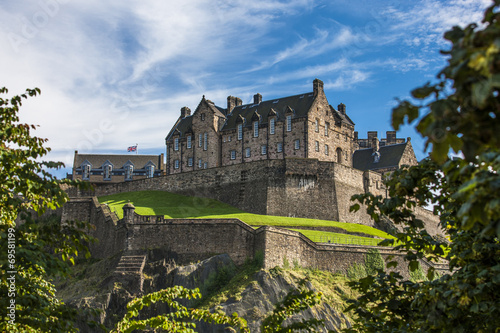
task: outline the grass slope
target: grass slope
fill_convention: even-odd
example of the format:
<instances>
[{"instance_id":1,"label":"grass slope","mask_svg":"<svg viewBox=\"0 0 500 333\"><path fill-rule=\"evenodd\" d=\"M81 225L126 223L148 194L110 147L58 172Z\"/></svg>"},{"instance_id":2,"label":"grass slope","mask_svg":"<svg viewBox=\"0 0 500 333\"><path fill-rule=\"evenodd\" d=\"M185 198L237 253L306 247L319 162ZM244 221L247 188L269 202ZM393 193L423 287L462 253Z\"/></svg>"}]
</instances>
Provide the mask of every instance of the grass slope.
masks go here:
<instances>
[{"instance_id":1,"label":"grass slope","mask_svg":"<svg viewBox=\"0 0 500 333\"><path fill-rule=\"evenodd\" d=\"M393 237L380 230L370 227L364 225L315 219L263 215L247 213L227 204L212 199L179 195L163 191L140 191L136 192L129 192L99 197L98 199L100 203L106 203L121 219L123 216L122 206L130 201L136 208L136 213L142 215L163 215L167 218L235 218L253 226L259 226L266 225L293 228L299 226L316 227L334 227L341 228L349 232L358 233L362 233L383 238L390 238ZM339 234L328 232L309 230L296 230L307 236L316 238L320 236L345 237L353 238L356 236ZM371 242L378 242L372 239ZM367 237L358 237L362 239Z\"/></svg>"}]
</instances>

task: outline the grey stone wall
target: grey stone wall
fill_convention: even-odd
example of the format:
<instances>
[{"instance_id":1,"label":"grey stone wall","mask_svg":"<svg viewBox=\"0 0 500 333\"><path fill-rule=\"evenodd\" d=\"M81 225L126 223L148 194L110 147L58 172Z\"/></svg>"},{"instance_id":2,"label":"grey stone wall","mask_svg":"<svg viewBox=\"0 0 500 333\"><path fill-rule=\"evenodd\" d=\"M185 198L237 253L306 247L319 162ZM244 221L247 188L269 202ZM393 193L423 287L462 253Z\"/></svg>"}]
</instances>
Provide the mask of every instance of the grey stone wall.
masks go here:
<instances>
[{"instance_id":1,"label":"grey stone wall","mask_svg":"<svg viewBox=\"0 0 500 333\"><path fill-rule=\"evenodd\" d=\"M97 242L89 244L89 249L93 257L98 258L105 258L110 257L124 250L127 242L127 230L124 224L119 222L118 218L114 213L110 212L108 207L100 204L95 197L90 198L73 198L63 206L62 218L62 222L71 220L86 221L90 221L94 228L88 231L89 235L97 239Z\"/></svg>"},{"instance_id":2,"label":"grey stone wall","mask_svg":"<svg viewBox=\"0 0 500 333\"><path fill-rule=\"evenodd\" d=\"M94 195L99 196L132 191L153 190L167 191L187 195L216 199L251 213L284 216L300 217L331 220L374 226L374 221L367 215L364 206L357 212L350 212L350 208L355 202L351 201L351 196L369 191L375 194L385 196L386 192L380 173L368 171L364 172L338 163L299 158L289 158L281 160L265 160L191 172L98 187ZM424 211L421 215L428 224L430 230L437 230L437 219ZM202 199L199 204L205 204Z\"/></svg>"}]
</instances>

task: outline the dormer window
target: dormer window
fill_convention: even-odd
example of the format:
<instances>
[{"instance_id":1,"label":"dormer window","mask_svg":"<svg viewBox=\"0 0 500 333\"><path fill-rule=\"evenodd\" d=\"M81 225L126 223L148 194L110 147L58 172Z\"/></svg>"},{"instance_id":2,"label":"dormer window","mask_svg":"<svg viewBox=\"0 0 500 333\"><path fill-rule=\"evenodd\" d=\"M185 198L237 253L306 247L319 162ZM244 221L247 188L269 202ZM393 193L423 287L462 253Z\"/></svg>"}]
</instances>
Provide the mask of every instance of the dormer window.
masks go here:
<instances>
[{"instance_id":1,"label":"dormer window","mask_svg":"<svg viewBox=\"0 0 500 333\"><path fill-rule=\"evenodd\" d=\"M286 118L286 124L287 132L291 132L292 128L292 115L287 115Z\"/></svg>"},{"instance_id":2,"label":"dormer window","mask_svg":"<svg viewBox=\"0 0 500 333\"><path fill-rule=\"evenodd\" d=\"M104 166L104 176L103 174L104 180L111 180L112 166L113 165L108 164Z\"/></svg>"},{"instance_id":3,"label":"dormer window","mask_svg":"<svg viewBox=\"0 0 500 333\"><path fill-rule=\"evenodd\" d=\"M90 178L91 165L90 164L86 164L82 166L83 176L82 174L82 179L85 180L89 180Z\"/></svg>"},{"instance_id":4,"label":"dormer window","mask_svg":"<svg viewBox=\"0 0 500 333\"><path fill-rule=\"evenodd\" d=\"M275 126L276 120L275 118L271 118L269 124L269 128L270 134L275 134Z\"/></svg>"},{"instance_id":5,"label":"dormer window","mask_svg":"<svg viewBox=\"0 0 500 333\"><path fill-rule=\"evenodd\" d=\"M253 133L254 131L253 135L254 137L258 137L259 135L259 125L257 121L256 120L253 124Z\"/></svg>"},{"instance_id":6,"label":"dormer window","mask_svg":"<svg viewBox=\"0 0 500 333\"><path fill-rule=\"evenodd\" d=\"M237 125L237 136L238 140L242 140L243 132L243 128L242 130L243 125L241 123Z\"/></svg>"},{"instance_id":7,"label":"dormer window","mask_svg":"<svg viewBox=\"0 0 500 333\"><path fill-rule=\"evenodd\" d=\"M149 167L148 165L146 169L147 171L147 178L153 178L155 170L155 166L153 165L149 165Z\"/></svg>"},{"instance_id":8,"label":"dormer window","mask_svg":"<svg viewBox=\"0 0 500 333\"><path fill-rule=\"evenodd\" d=\"M174 141L174 150L177 151L179 150L179 138L175 138Z\"/></svg>"},{"instance_id":9,"label":"dormer window","mask_svg":"<svg viewBox=\"0 0 500 333\"><path fill-rule=\"evenodd\" d=\"M187 147L188 149L192 148L192 136L190 135L188 136L187 137Z\"/></svg>"},{"instance_id":10,"label":"dormer window","mask_svg":"<svg viewBox=\"0 0 500 333\"><path fill-rule=\"evenodd\" d=\"M128 164L130 165L125 166L125 180L132 180L133 176L133 170L134 168L132 164Z\"/></svg>"},{"instance_id":11,"label":"dormer window","mask_svg":"<svg viewBox=\"0 0 500 333\"><path fill-rule=\"evenodd\" d=\"M205 119L205 115L203 112L201 115L201 120L204 121Z\"/></svg>"},{"instance_id":12,"label":"dormer window","mask_svg":"<svg viewBox=\"0 0 500 333\"><path fill-rule=\"evenodd\" d=\"M325 136L328 136L329 134L329 123L327 122L325 122Z\"/></svg>"}]
</instances>

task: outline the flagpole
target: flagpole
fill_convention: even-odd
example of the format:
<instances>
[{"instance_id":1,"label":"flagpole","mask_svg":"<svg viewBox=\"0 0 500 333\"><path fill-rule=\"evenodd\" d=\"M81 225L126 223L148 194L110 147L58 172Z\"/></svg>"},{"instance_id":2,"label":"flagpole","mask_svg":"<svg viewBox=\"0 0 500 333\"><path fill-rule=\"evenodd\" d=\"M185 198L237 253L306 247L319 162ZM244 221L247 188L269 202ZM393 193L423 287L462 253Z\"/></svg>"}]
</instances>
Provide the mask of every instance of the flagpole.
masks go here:
<instances>
[{"instance_id":1,"label":"flagpole","mask_svg":"<svg viewBox=\"0 0 500 333\"><path fill-rule=\"evenodd\" d=\"M138 155L138 145L136 142L136 155Z\"/></svg>"}]
</instances>

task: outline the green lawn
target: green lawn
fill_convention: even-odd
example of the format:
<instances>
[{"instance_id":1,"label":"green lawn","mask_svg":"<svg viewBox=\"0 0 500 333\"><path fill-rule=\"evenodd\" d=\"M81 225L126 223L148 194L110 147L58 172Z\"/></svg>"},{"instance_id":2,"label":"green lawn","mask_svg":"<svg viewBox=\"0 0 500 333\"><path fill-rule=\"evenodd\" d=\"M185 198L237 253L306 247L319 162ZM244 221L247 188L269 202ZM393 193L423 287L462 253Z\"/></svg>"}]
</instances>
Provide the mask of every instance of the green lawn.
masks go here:
<instances>
[{"instance_id":1,"label":"green lawn","mask_svg":"<svg viewBox=\"0 0 500 333\"><path fill-rule=\"evenodd\" d=\"M289 230L293 230L301 233L312 241L326 243L330 242L336 244L342 244L365 245L375 246L382 240L368 237L364 237L355 235L346 234L313 230L294 229L290 228Z\"/></svg>"},{"instance_id":2,"label":"green lawn","mask_svg":"<svg viewBox=\"0 0 500 333\"><path fill-rule=\"evenodd\" d=\"M237 218L250 225L255 226L267 225L291 228L297 226L320 227L338 227L350 232L362 233L389 239L391 236L380 230L365 225L314 219L262 215L247 213L227 204L212 199L179 195L163 191L141 191L123 193L107 196L98 197L99 202L108 204L112 211L115 211L120 218L124 217L122 208L129 200L136 208L136 213L142 215L163 215L167 218ZM324 233L326 232L316 231L318 233ZM348 235L350 238L355 236ZM305 229L300 231L304 233Z\"/></svg>"}]
</instances>

